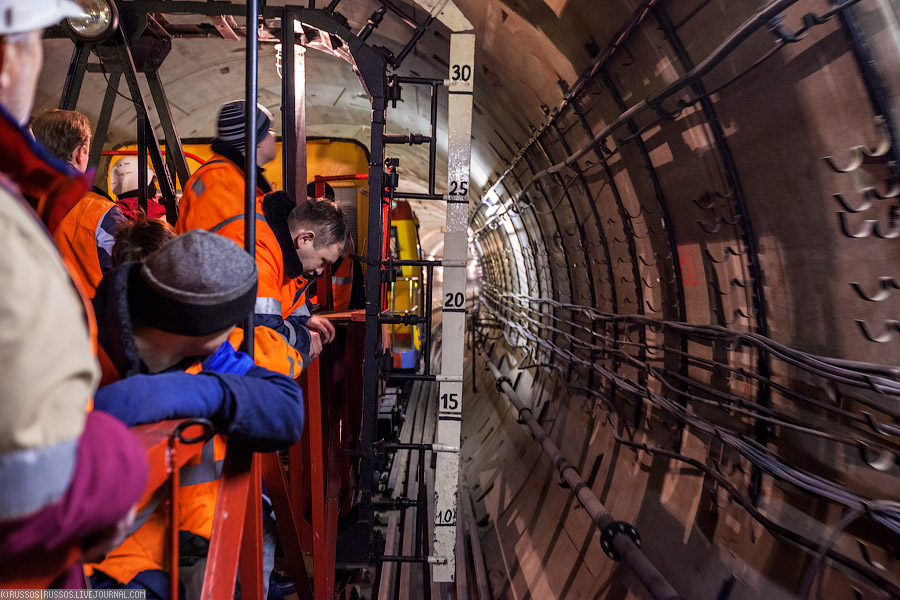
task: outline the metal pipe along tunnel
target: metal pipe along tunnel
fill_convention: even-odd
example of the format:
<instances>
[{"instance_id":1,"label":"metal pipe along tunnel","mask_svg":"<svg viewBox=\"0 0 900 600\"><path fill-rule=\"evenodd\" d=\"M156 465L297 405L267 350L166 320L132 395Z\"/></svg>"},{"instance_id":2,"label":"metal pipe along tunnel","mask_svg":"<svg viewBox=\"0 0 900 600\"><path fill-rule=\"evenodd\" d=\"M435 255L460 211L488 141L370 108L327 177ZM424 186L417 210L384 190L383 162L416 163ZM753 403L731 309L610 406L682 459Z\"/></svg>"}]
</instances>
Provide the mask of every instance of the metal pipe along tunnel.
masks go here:
<instances>
[{"instance_id":1,"label":"metal pipe along tunnel","mask_svg":"<svg viewBox=\"0 0 900 600\"><path fill-rule=\"evenodd\" d=\"M243 2L118 0L122 14L140 20L145 34L130 41L136 55L167 46L156 77L119 87L122 72L91 59L76 105L96 125L105 110L97 183L105 185L104 151L135 143L134 94L146 89L150 130L160 138L207 139L215 136L217 107L244 94L246 31L258 34L258 98L274 114L275 133L309 153L313 139L356 140L370 149L371 198L407 199L414 213L434 312L414 318L378 315L381 323L419 325L431 360L416 376L367 380L365 395L403 395L403 422L388 467L371 458L375 436L359 451L381 469L394 500L371 500L384 546L369 573L380 585L377 598L552 600L900 599L900 2L893 0L341 0L292 6L282 0L263 1L257 31L246 25ZM35 112L60 105L73 42L49 29ZM286 62L274 45L285 40L279 16L286 5L304 26L323 15L319 38L295 34L303 50ZM296 102L284 103L283 65L303 64ZM372 90L361 55L385 61L384 91ZM373 324L365 339L368 365L381 350ZM452 494L454 532L441 538L440 529ZM415 515L416 495L428 495L428 523ZM371 294L384 282L370 261L367 282ZM282 109L302 115L289 131L282 131ZM369 261L382 239L369 237ZM455 540L455 562L441 558Z\"/></svg>"}]
</instances>

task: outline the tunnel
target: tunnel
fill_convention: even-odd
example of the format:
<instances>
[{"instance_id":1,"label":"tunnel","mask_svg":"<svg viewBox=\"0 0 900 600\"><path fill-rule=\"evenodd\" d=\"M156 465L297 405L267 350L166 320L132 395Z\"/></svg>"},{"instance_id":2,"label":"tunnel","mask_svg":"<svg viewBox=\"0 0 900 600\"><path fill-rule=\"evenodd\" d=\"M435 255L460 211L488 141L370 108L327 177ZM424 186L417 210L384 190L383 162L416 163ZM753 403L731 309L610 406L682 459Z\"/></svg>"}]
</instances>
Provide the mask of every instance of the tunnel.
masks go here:
<instances>
[{"instance_id":1,"label":"tunnel","mask_svg":"<svg viewBox=\"0 0 900 600\"><path fill-rule=\"evenodd\" d=\"M354 33L370 27L365 43L403 57L389 75L440 80L452 77L449 24L458 13L475 37L470 173L468 183L466 298L462 409L456 559L466 577L452 586L423 581L407 566L396 565L378 599L438 597L521 600L684 598L690 600L900 598L900 106L900 2L892 0L377 0L320 1L297 9L336 12ZM243 96L246 24L242 17L203 15L201 8L232 3L120 0L168 54L158 67L178 135L185 140L212 138L219 105ZM442 259L447 202L414 198L437 180L437 193L452 195L447 171L449 94L437 91L437 129L430 133L431 89L405 83L382 125L389 135L430 134L438 155L433 176L424 146L398 143L387 148L418 222L423 259ZM310 48L303 54L305 137L370 142L373 108L355 67L333 47L330 53ZM273 112L276 134L281 131L283 58L267 28L281 26L265 16L259 20L259 101ZM50 29L35 111L58 106L72 57L72 40ZM86 75L77 106L96 125L109 90L130 94L101 59ZM135 113L126 98L110 112L102 147L110 151L135 142ZM420 427L435 427L435 412L422 406L405 414ZM411 396L436 404L436 382L415 382ZM441 337L434 333L431 358L440 359ZM641 555L637 563L622 555L624 547ZM155 101L151 119L163 137ZM440 299L442 275L437 272L434 295ZM107 185L101 160L96 183Z\"/></svg>"}]
</instances>

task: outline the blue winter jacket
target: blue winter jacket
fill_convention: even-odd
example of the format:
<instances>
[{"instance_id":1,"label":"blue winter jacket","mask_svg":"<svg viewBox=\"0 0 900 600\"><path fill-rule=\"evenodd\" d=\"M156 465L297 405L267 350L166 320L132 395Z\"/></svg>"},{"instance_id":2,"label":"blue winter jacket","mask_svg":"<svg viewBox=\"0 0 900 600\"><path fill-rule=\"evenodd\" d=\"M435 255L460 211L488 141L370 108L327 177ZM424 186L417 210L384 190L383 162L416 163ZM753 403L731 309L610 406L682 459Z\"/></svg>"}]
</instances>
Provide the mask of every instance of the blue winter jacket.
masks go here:
<instances>
[{"instance_id":1,"label":"blue winter jacket","mask_svg":"<svg viewBox=\"0 0 900 600\"><path fill-rule=\"evenodd\" d=\"M256 366L250 357L234 349L228 341L224 342L212 356L189 359L161 374L150 374L137 353L127 301L127 282L130 269L139 267L136 263L126 263L110 271L99 285L93 302L98 324L98 342L123 379L99 389L94 396L94 407L115 416L130 426L171 419L197 417L211 419L219 432L246 443L255 451L266 452L286 447L300 440L304 424L304 411L302 391L291 378ZM202 359L203 371L197 375L184 373L184 368Z\"/></svg>"}]
</instances>

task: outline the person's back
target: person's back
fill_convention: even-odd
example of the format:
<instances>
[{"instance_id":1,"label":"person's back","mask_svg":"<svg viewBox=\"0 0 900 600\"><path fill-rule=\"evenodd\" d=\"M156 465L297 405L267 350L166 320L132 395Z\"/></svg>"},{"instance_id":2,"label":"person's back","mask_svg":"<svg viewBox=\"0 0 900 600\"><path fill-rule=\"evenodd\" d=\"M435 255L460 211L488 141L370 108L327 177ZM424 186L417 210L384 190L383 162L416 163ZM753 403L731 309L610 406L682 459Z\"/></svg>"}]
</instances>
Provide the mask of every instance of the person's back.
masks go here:
<instances>
[{"instance_id":1,"label":"person's back","mask_svg":"<svg viewBox=\"0 0 900 600\"><path fill-rule=\"evenodd\" d=\"M179 234L194 229L214 230L230 219L240 220L244 213L244 182L245 178L244 145L244 101L234 101L223 106L218 117L217 138L212 142L213 157L197 169L185 185L179 208L180 212L176 230ZM261 213L263 196L273 190L263 175L261 166L274 159L276 154L274 133L270 129L272 114L261 105L257 107L257 129L254 134L257 145L257 212Z\"/></svg>"},{"instance_id":2,"label":"person's back","mask_svg":"<svg viewBox=\"0 0 900 600\"><path fill-rule=\"evenodd\" d=\"M114 229L126 219L114 202L95 188L89 192L65 214L58 229L53 233L55 242L85 289L92 294L103 275L110 267L110 255ZM77 111L53 110L40 115L32 124L32 130L37 141L43 144L55 158L67 162L76 172L83 172L87 169L91 136L90 126L86 117Z\"/></svg>"}]
</instances>

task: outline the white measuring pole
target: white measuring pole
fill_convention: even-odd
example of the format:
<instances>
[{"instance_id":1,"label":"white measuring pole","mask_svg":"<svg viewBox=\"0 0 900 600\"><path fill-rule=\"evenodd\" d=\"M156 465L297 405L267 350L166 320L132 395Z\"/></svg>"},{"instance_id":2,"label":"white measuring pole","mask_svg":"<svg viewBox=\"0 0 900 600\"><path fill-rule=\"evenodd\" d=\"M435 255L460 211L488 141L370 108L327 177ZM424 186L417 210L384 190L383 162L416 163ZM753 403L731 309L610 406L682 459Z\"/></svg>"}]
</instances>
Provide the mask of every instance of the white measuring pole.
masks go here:
<instances>
[{"instance_id":1,"label":"white measuring pole","mask_svg":"<svg viewBox=\"0 0 900 600\"><path fill-rule=\"evenodd\" d=\"M450 43L449 97L448 110L448 195L444 241L442 340L441 374L437 378L439 382L437 444L459 448L463 397L463 371L465 340L466 269L468 245L467 238L473 95L475 36L471 33L452 33ZM433 556L446 560L433 565L433 579L437 582L451 582L455 580L457 505L459 474L459 451L438 453L436 458L434 536Z\"/></svg>"}]
</instances>

